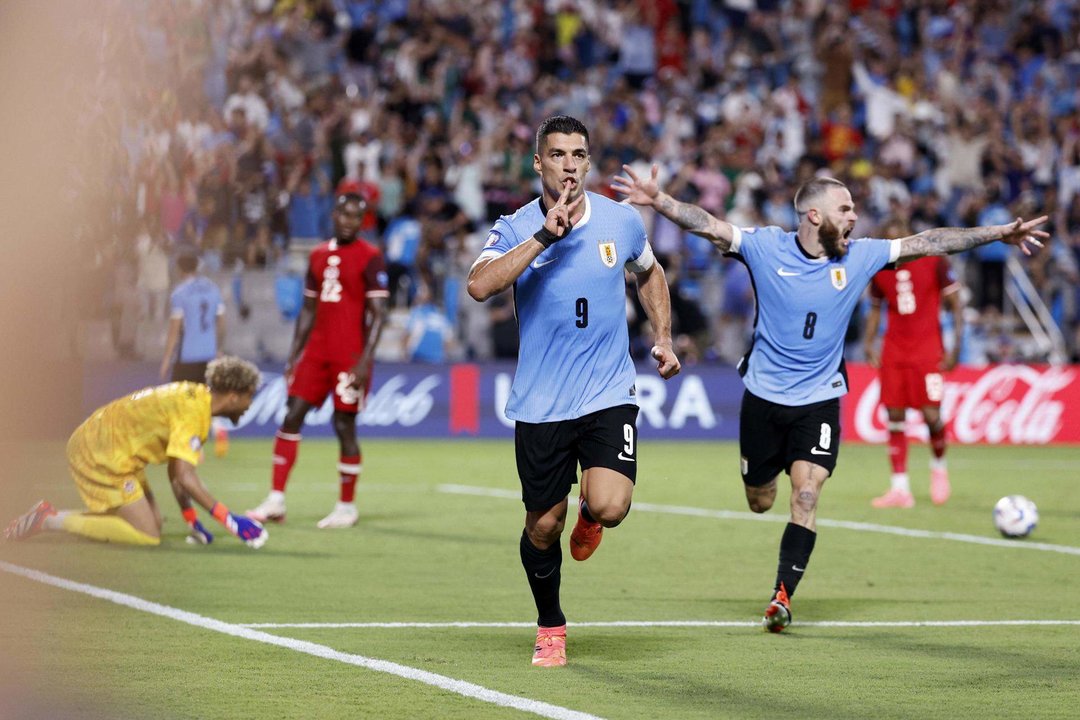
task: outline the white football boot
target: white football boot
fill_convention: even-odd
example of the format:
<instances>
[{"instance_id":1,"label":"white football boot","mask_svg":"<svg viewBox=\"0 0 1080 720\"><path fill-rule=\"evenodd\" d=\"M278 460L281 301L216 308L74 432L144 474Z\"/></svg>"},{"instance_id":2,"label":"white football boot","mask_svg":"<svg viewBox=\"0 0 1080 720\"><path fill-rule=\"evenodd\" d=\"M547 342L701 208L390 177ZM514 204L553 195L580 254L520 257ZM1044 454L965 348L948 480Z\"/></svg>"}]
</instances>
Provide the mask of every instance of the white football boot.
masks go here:
<instances>
[{"instance_id":1,"label":"white football boot","mask_svg":"<svg viewBox=\"0 0 1080 720\"><path fill-rule=\"evenodd\" d=\"M286 515L286 508L284 498L284 493L277 491L272 491L264 501L254 508L245 512L245 516L264 524L268 522L284 523Z\"/></svg>"},{"instance_id":2,"label":"white football boot","mask_svg":"<svg viewBox=\"0 0 1080 720\"><path fill-rule=\"evenodd\" d=\"M321 529L340 528L346 528L354 526L358 521L358 511L354 503L349 503L337 502L333 510L325 517L317 523L317 527Z\"/></svg>"}]
</instances>

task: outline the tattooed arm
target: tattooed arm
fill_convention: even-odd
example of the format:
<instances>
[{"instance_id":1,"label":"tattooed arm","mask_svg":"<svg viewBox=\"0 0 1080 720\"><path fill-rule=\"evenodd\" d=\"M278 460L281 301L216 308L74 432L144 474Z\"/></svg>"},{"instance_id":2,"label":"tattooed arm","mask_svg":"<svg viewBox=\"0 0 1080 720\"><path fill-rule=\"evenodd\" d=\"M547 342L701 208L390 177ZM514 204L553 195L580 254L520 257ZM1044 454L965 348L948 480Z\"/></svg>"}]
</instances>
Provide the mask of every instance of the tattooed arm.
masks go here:
<instances>
[{"instance_id":1,"label":"tattooed arm","mask_svg":"<svg viewBox=\"0 0 1080 720\"><path fill-rule=\"evenodd\" d=\"M1047 221L1047 215L1026 222L1019 218L1011 224L970 228L933 228L901 239L901 248L897 263L907 262L924 256L954 254L997 240L1020 247L1024 253L1030 255L1031 251L1025 242L1042 248L1041 240L1050 237L1047 232L1035 229Z\"/></svg>"},{"instance_id":2,"label":"tattooed arm","mask_svg":"<svg viewBox=\"0 0 1080 720\"><path fill-rule=\"evenodd\" d=\"M729 252L734 235L734 230L732 225L717 218L700 207L689 203L680 202L660 190L657 179L659 166L653 164L649 179L640 179L629 166L623 165L625 176L616 176L610 187L625 196L633 204L652 207L658 212L684 229L707 239L722 252Z\"/></svg>"}]
</instances>

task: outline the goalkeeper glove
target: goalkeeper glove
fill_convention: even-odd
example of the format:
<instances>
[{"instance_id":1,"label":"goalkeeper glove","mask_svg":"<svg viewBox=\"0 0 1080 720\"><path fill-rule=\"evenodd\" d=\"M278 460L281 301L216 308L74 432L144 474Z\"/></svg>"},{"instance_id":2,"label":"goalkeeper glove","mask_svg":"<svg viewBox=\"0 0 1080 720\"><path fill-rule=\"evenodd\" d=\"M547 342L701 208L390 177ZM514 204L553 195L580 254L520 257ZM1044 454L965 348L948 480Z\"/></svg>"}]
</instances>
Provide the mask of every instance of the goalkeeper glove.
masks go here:
<instances>
[{"instance_id":1,"label":"goalkeeper glove","mask_svg":"<svg viewBox=\"0 0 1080 720\"><path fill-rule=\"evenodd\" d=\"M213 535L200 523L195 508L183 508L182 513L190 531L186 539L189 544L196 544L207 545L213 542Z\"/></svg>"},{"instance_id":2,"label":"goalkeeper glove","mask_svg":"<svg viewBox=\"0 0 1080 720\"><path fill-rule=\"evenodd\" d=\"M256 549L262 547L268 538L268 534L261 524L249 518L233 514L221 503L217 501L211 510L212 514L218 521L222 523L229 532L241 540L250 547Z\"/></svg>"}]
</instances>

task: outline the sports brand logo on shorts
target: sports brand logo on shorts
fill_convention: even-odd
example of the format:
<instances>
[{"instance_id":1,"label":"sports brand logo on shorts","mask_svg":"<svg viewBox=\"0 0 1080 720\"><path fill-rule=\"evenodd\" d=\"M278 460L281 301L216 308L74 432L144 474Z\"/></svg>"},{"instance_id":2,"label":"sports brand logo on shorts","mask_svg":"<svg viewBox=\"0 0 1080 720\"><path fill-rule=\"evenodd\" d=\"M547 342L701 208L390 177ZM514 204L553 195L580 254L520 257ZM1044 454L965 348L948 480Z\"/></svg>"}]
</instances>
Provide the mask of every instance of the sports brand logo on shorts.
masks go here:
<instances>
[{"instance_id":1,"label":"sports brand logo on shorts","mask_svg":"<svg viewBox=\"0 0 1080 720\"><path fill-rule=\"evenodd\" d=\"M605 242L601 242L598 246L601 259L604 265L609 268L614 268L617 262L616 245L614 241L609 241Z\"/></svg>"},{"instance_id":2,"label":"sports brand logo on shorts","mask_svg":"<svg viewBox=\"0 0 1080 720\"><path fill-rule=\"evenodd\" d=\"M846 273L846 269L842 266L834 266L830 268L830 277L833 287L838 290L843 290L846 286L847 282Z\"/></svg>"},{"instance_id":3,"label":"sports brand logo on shorts","mask_svg":"<svg viewBox=\"0 0 1080 720\"><path fill-rule=\"evenodd\" d=\"M192 451L199 452L202 446L202 440L197 436L192 436L189 442L189 445Z\"/></svg>"},{"instance_id":4,"label":"sports brand logo on shorts","mask_svg":"<svg viewBox=\"0 0 1080 720\"><path fill-rule=\"evenodd\" d=\"M123 489L124 493L129 495L134 493L136 485L134 481L129 480L124 482Z\"/></svg>"}]
</instances>

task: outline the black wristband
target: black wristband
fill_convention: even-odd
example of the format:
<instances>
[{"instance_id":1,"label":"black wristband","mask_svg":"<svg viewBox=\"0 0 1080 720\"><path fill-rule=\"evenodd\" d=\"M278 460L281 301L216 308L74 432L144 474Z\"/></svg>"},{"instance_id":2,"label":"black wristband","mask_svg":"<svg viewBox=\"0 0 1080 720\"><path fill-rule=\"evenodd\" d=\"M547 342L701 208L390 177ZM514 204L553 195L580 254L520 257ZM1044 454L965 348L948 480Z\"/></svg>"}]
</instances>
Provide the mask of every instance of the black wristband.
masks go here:
<instances>
[{"instance_id":1,"label":"black wristband","mask_svg":"<svg viewBox=\"0 0 1080 720\"><path fill-rule=\"evenodd\" d=\"M532 236L546 248L551 247L549 246L562 238L549 230L543 226Z\"/></svg>"}]
</instances>

